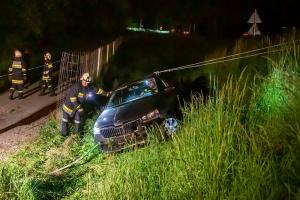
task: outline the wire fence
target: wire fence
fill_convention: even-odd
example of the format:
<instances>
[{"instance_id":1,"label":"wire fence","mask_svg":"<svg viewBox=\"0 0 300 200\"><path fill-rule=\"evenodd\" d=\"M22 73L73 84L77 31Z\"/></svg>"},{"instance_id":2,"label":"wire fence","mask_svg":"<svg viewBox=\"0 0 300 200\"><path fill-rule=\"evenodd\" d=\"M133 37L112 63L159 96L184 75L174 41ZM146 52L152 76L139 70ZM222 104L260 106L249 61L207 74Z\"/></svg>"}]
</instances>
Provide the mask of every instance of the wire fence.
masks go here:
<instances>
[{"instance_id":1,"label":"wire fence","mask_svg":"<svg viewBox=\"0 0 300 200\"><path fill-rule=\"evenodd\" d=\"M101 73L103 66L109 62L110 58L114 55L116 50L118 49L122 42L122 38L118 38L112 42L91 51L83 52L63 52L61 57L60 66L59 79L57 89L57 118L61 121L62 111L62 107L66 96L67 90L71 85L79 81L80 77L83 72L87 72L94 78L99 77Z\"/></svg>"}]
</instances>

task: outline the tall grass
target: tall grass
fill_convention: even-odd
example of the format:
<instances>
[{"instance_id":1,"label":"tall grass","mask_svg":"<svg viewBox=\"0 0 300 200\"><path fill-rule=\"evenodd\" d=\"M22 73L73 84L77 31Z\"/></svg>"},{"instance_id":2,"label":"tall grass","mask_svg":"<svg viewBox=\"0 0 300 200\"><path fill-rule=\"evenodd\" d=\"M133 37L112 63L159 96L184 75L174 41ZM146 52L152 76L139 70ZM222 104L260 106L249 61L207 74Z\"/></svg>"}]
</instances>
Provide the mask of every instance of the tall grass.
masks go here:
<instances>
[{"instance_id":1,"label":"tall grass","mask_svg":"<svg viewBox=\"0 0 300 200\"><path fill-rule=\"evenodd\" d=\"M283 87L285 85L294 86L299 83L298 75L294 74L293 66L297 64L291 60L280 60L281 68L274 68L274 72L294 76L280 80L281 87L275 89L286 91L286 102L281 106L282 100L276 96L274 100L265 91L274 81L273 73L265 79L263 84L256 88L249 88L250 84L241 78L235 82L232 77L214 97L206 100L201 96L194 96L191 102L185 105L183 109L184 116L182 129L177 137L170 143L160 144L152 142L149 147L114 157L107 165L95 166L91 168L86 178L88 182L88 189L82 197L94 199L98 198L109 199L264 199L268 198L272 199L293 198L299 197L299 189L300 179L298 170L300 166L299 159L299 105L298 101L299 95L296 90L290 91ZM268 105L269 112L265 112L265 105L256 103L260 101L268 101L264 98L268 98L274 105ZM89 179L98 175L99 179ZM271 106L279 107L271 110ZM249 95L255 95L249 99Z\"/></svg>"},{"instance_id":2,"label":"tall grass","mask_svg":"<svg viewBox=\"0 0 300 200\"><path fill-rule=\"evenodd\" d=\"M82 196L86 198L97 199L223 199L271 199L294 198L299 197L300 176L299 171L299 152L300 148L299 131L299 75L296 70L297 63L295 57L286 52L281 59L273 63L274 67L272 73L267 77L259 80L264 82L258 85L254 85L241 77L237 81L230 77L226 84L216 93L214 97L207 100L202 96L194 96L191 102L183 106L183 127L177 137L171 142L162 144L151 140L151 145L146 148L115 156L104 165L91 167L85 177L87 184ZM275 95L269 95L269 89L274 91Z\"/></svg>"},{"instance_id":3,"label":"tall grass","mask_svg":"<svg viewBox=\"0 0 300 200\"><path fill-rule=\"evenodd\" d=\"M118 154L104 156L93 150L78 166L66 170L59 174L49 176L50 172L63 166L84 154L94 145L91 136L93 120L88 120L85 128L86 134L83 139L75 139L71 137L63 143L62 139L58 136L58 128L55 120L50 121L41 131L41 136L39 140L14 157L9 161L0 166L0 199L136 199L295 199L300 198L300 82L299 53L294 46L288 46L278 58L268 60L270 67L268 76L257 75L254 79L245 71L238 77L229 75L225 84L220 84L209 98L197 94L193 95L190 102L185 103L182 107L183 117L181 131L170 141L162 141L156 136L161 134L154 126L149 132L149 145Z\"/></svg>"},{"instance_id":4,"label":"tall grass","mask_svg":"<svg viewBox=\"0 0 300 200\"><path fill-rule=\"evenodd\" d=\"M97 150L86 155L93 145L93 139L90 134L86 137L81 139L72 135L65 142L59 133L59 128L56 119L52 118L41 130L39 139L28 146L4 163L0 163L0 199L59 199L67 195L72 194L77 183L78 174L73 174L57 173L51 176L50 173L71 162L81 155L86 154L85 160L88 160L98 154ZM89 128L95 119L87 121L85 130L91 133Z\"/></svg>"}]
</instances>

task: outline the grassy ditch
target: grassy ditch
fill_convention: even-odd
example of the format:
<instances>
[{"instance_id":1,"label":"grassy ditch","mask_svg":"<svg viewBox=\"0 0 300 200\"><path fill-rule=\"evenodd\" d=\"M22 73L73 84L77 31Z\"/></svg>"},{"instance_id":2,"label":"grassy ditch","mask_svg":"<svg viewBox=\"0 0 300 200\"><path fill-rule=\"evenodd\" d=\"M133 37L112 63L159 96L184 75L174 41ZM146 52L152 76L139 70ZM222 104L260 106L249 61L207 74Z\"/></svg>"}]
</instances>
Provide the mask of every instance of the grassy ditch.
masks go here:
<instances>
[{"instance_id":1,"label":"grassy ditch","mask_svg":"<svg viewBox=\"0 0 300 200\"><path fill-rule=\"evenodd\" d=\"M0 165L0 199L293 199L300 198L300 92L300 83L299 52L292 46L286 48L280 56L273 60L269 59L270 67L270 73L266 76L257 76L252 80L245 71L238 77L228 76L227 82L217 89L211 97L207 98L200 95L194 94L191 101L182 106L183 117L181 129L171 142L158 140L160 133L154 126L149 132L149 145L142 148L130 150L121 154L109 155L99 154L97 150L90 151L94 146L93 139L91 135L94 119L88 119L85 128L85 136L81 138L71 136L65 141L60 137L57 122L53 119L41 129L41 134L37 141L27 147L8 161ZM51 175L51 172L73 161L83 155L87 156L74 167Z\"/></svg>"}]
</instances>

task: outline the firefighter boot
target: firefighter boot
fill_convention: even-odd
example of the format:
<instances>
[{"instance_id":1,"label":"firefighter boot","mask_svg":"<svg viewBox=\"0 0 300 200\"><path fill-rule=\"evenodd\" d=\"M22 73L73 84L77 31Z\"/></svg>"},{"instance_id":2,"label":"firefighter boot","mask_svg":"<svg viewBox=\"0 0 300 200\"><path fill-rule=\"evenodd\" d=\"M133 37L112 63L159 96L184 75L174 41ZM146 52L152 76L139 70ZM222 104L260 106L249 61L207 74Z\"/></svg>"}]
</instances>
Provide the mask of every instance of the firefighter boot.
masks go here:
<instances>
[{"instance_id":1,"label":"firefighter boot","mask_svg":"<svg viewBox=\"0 0 300 200\"><path fill-rule=\"evenodd\" d=\"M9 92L9 99L13 100L11 99L13 99L14 89L10 89Z\"/></svg>"},{"instance_id":2,"label":"firefighter boot","mask_svg":"<svg viewBox=\"0 0 300 200\"><path fill-rule=\"evenodd\" d=\"M81 134L81 115L79 111L76 111L74 118L74 132L78 134Z\"/></svg>"},{"instance_id":3,"label":"firefighter boot","mask_svg":"<svg viewBox=\"0 0 300 200\"><path fill-rule=\"evenodd\" d=\"M68 112L67 114L64 110L63 112L63 115L61 125L61 133L64 138L66 138L68 134L68 119L69 117Z\"/></svg>"},{"instance_id":4,"label":"firefighter boot","mask_svg":"<svg viewBox=\"0 0 300 200\"><path fill-rule=\"evenodd\" d=\"M80 123L76 123L75 121L74 127L74 131L75 133L80 135L81 133L81 124Z\"/></svg>"},{"instance_id":5,"label":"firefighter boot","mask_svg":"<svg viewBox=\"0 0 300 200\"><path fill-rule=\"evenodd\" d=\"M18 92L18 97L19 99L23 99L24 97L23 96L23 92Z\"/></svg>"},{"instance_id":6,"label":"firefighter boot","mask_svg":"<svg viewBox=\"0 0 300 200\"><path fill-rule=\"evenodd\" d=\"M46 87L43 85L40 93L39 96L44 96L45 94Z\"/></svg>"},{"instance_id":7,"label":"firefighter boot","mask_svg":"<svg viewBox=\"0 0 300 200\"><path fill-rule=\"evenodd\" d=\"M48 87L50 92L50 96L55 96L55 93L53 88L51 87L53 86L50 86Z\"/></svg>"},{"instance_id":8,"label":"firefighter boot","mask_svg":"<svg viewBox=\"0 0 300 200\"><path fill-rule=\"evenodd\" d=\"M67 137L68 128L66 127L68 126L67 122L63 121L61 127L61 133L63 137Z\"/></svg>"}]
</instances>

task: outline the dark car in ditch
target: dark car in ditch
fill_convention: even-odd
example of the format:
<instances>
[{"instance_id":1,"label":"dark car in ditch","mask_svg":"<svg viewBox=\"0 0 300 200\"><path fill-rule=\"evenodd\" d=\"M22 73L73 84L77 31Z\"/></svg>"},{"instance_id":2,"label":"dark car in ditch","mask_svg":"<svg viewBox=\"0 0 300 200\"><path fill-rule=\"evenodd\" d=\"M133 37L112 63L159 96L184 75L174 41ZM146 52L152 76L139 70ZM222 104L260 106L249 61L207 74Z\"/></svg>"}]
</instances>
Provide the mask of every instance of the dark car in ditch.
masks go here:
<instances>
[{"instance_id":1,"label":"dark car in ditch","mask_svg":"<svg viewBox=\"0 0 300 200\"><path fill-rule=\"evenodd\" d=\"M144 144L147 136L146 129L149 125L156 123L159 125L168 138L177 131L179 127L179 109L177 96L175 88L171 86L159 76L153 75L147 78L123 85L113 92L107 104L95 123L93 131L94 131L94 139L99 145L100 151L107 153L115 152L133 146L140 144Z\"/></svg>"}]
</instances>

